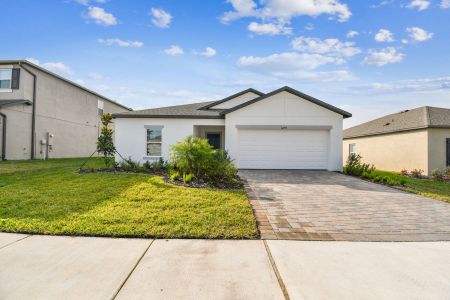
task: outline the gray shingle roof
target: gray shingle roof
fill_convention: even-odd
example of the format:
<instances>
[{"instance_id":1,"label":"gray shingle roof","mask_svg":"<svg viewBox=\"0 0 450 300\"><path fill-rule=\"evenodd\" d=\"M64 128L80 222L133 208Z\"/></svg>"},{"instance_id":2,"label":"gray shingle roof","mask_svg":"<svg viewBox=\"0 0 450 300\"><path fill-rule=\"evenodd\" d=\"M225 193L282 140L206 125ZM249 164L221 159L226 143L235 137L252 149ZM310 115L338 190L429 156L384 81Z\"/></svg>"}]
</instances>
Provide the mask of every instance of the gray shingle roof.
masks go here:
<instances>
[{"instance_id":1,"label":"gray shingle roof","mask_svg":"<svg viewBox=\"0 0 450 300\"><path fill-rule=\"evenodd\" d=\"M388 115L362 124L344 130L344 139L366 136L376 135L388 133L404 131L427 128L450 128L450 109L425 106Z\"/></svg>"},{"instance_id":2,"label":"gray shingle roof","mask_svg":"<svg viewBox=\"0 0 450 300\"><path fill-rule=\"evenodd\" d=\"M219 118L225 118L219 114L223 110L200 109L214 102L213 100L208 102L203 102L190 104L165 107L150 109L139 110L128 112L119 113L113 114L114 117L127 118L144 118L148 117L157 118L203 118L210 119Z\"/></svg>"},{"instance_id":3,"label":"gray shingle roof","mask_svg":"<svg viewBox=\"0 0 450 300\"><path fill-rule=\"evenodd\" d=\"M337 113L342 114L346 118L351 117L350 113L342 110L317 99L302 93L289 87L283 87L266 94L262 93L253 89L249 89L233 95L222 100L181 105L133 111L113 114L113 117L120 118L189 118L196 119L200 118L215 119L223 119L227 113L229 113L246 106L262 100L281 92L286 91ZM261 96L229 109L211 109L210 107L229 100L247 92L252 92Z\"/></svg>"}]
</instances>

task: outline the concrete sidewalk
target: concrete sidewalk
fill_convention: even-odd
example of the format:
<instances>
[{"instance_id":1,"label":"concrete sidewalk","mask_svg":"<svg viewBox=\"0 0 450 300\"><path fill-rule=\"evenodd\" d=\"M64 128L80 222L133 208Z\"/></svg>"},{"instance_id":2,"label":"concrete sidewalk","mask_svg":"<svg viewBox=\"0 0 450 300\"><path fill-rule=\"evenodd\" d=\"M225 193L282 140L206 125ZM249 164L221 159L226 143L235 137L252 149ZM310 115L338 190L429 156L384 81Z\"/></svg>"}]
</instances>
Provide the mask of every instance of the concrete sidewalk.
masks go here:
<instances>
[{"instance_id":1,"label":"concrete sidewalk","mask_svg":"<svg viewBox=\"0 0 450 300\"><path fill-rule=\"evenodd\" d=\"M402 299L450 299L450 242L394 243L276 241L189 240L165 240L35 236L0 233L0 299L193 299Z\"/></svg>"}]
</instances>

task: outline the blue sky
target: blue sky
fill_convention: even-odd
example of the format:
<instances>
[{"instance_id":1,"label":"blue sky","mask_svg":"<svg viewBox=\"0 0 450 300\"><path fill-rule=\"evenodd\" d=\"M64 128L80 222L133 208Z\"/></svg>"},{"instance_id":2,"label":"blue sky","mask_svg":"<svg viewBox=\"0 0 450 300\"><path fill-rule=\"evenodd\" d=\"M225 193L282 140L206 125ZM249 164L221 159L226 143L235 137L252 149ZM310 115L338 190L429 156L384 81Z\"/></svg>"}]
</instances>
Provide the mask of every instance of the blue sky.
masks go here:
<instances>
[{"instance_id":1,"label":"blue sky","mask_svg":"<svg viewBox=\"0 0 450 300\"><path fill-rule=\"evenodd\" d=\"M355 115L344 123L346 127L389 113L425 105L450 107L450 0L379 0L367 1L345 0L189 0L59 0L32 1L28 0L0 0L2 10L0 59L13 59L26 58L117 101L137 109L219 99L249 87L266 92L287 85L351 112Z\"/></svg>"}]
</instances>

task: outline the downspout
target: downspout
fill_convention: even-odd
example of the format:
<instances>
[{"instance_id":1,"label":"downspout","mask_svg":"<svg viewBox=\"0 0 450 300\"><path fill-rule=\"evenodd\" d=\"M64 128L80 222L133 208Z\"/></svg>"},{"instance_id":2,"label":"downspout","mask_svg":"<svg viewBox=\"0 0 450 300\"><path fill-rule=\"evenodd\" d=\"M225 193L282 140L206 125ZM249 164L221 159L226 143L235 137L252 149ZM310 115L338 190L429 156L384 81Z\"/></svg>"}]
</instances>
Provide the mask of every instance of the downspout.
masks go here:
<instances>
[{"instance_id":1,"label":"downspout","mask_svg":"<svg viewBox=\"0 0 450 300\"><path fill-rule=\"evenodd\" d=\"M2 153L1 160L6 160L6 132L7 120L7 116L4 114L0 112L0 117L4 118L3 119L2 126Z\"/></svg>"},{"instance_id":2,"label":"downspout","mask_svg":"<svg viewBox=\"0 0 450 300\"><path fill-rule=\"evenodd\" d=\"M36 90L37 76L27 68L24 66L22 62L19 62L19 66L23 69L33 77L33 94L32 99L33 99L32 110L32 114L31 135L31 160L35 159L35 141L36 135L35 131L36 119Z\"/></svg>"}]
</instances>

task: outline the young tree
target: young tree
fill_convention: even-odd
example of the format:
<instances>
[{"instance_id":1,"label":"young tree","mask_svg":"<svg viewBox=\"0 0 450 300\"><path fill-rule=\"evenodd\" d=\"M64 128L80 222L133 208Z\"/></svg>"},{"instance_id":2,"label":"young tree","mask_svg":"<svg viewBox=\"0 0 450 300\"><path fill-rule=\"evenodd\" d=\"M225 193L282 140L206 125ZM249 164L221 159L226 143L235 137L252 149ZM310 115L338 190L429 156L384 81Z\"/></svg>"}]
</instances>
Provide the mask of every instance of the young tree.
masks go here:
<instances>
[{"instance_id":1,"label":"young tree","mask_svg":"<svg viewBox=\"0 0 450 300\"><path fill-rule=\"evenodd\" d=\"M101 133L97 141L97 152L102 155L106 166L114 166L114 155L116 150L113 141L113 130L108 126L113 123L112 121L112 115L109 113L101 115L101 122L102 124Z\"/></svg>"}]
</instances>

